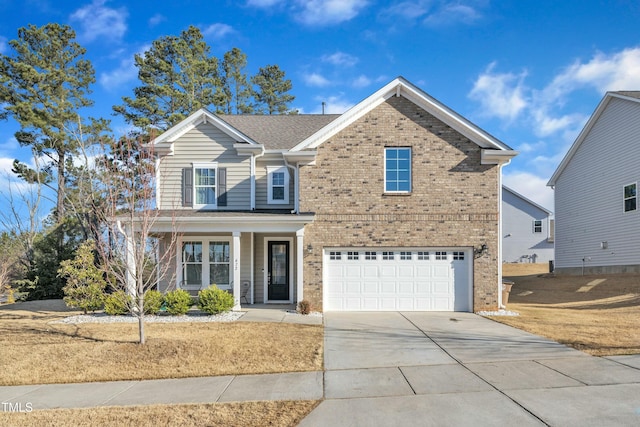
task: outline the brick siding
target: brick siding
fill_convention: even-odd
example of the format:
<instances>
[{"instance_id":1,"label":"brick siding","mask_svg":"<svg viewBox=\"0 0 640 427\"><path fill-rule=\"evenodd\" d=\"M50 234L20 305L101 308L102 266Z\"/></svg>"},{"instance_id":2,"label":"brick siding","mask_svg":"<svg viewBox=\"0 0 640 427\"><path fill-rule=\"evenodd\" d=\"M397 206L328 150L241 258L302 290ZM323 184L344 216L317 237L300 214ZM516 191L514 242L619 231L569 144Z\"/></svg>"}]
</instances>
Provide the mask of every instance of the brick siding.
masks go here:
<instances>
[{"instance_id":1,"label":"brick siding","mask_svg":"<svg viewBox=\"0 0 640 427\"><path fill-rule=\"evenodd\" d=\"M313 252L305 255L304 278L304 294L315 310L322 308L322 247L476 247L483 243L487 244L490 253L473 261L473 311L497 309L498 300L498 212L499 166L480 164L480 147L402 96L391 98L318 147L316 165L300 168L300 207L302 212L315 212L315 221L305 228L304 245L313 245ZM410 195L384 195L384 147L412 147L412 190Z\"/></svg>"}]
</instances>

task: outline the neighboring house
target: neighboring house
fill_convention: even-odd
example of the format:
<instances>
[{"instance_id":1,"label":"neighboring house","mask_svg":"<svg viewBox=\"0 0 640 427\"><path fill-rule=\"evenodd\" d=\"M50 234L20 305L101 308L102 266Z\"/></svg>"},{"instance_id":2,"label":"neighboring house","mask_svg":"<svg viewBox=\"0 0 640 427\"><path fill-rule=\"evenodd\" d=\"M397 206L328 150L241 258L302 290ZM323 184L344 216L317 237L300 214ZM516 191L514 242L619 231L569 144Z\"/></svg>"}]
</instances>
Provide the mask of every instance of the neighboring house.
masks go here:
<instances>
[{"instance_id":1,"label":"neighboring house","mask_svg":"<svg viewBox=\"0 0 640 427\"><path fill-rule=\"evenodd\" d=\"M640 137L640 91L627 92L607 92L547 184L554 188L555 206L555 251L556 271L563 273L611 273L640 272L640 215L638 201L638 183L640 179L640 153L637 148Z\"/></svg>"},{"instance_id":2,"label":"neighboring house","mask_svg":"<svg viewBox=\"0 0 640 427\"><path fill-rule=\"evenodd\" d=\"M163 279L161 289L179 287L194 292L213 283L234 293L236 306L246 303L296 303L306 298L315 310L404 310L473 311L495 309L500 305L501 265L500 243L501 167L518 153L411 84L400 76L342 115L217 116L205 110L198 111L152 141L158 156L157 204L161 212L155 227L158 234L176 229L180 236L173 277Z\"/></svg>"},{"instance_id":3,"label":"neighboring house","mask_svg":"<svg viewBox=\"0 0 640 427\"><path fill-rule=\"evenodd\" d=\"M553 225L552 212L530 200L510 188L503 186L502 196L503 238L503 262L512 263L547 263L554 260Z\"/></svg>"}]
</instances>

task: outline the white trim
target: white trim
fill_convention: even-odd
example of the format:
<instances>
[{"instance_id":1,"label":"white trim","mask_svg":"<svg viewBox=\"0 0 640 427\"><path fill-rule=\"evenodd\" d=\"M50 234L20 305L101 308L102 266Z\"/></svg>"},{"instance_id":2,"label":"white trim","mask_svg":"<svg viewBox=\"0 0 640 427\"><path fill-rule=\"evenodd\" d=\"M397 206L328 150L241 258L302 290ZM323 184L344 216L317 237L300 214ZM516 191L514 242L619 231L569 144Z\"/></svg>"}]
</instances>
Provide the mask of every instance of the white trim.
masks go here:
<instances>
[{"instance_id":1,"label":"white trim","mask_svg":"<svg viewBox=\"0 0 640 427\"><path fill-rule=\"evenodd\" d=\"M255 238L254 232L250 232L251 239L250 248L250 303L254 305L255 283L254 277L255 263L254 240Z\"/></svg>"},{"instance_id":2,"label":"white trim","mask_svg":"<svg viewBox=\"0 0 640 427\"><path fill-rule=\"evenodd\" d=\"M240 241L241 237L241 232L232 232L232 243L230 251L232 255L230 260L232 264L231 269L231 286L233 290L234 305L233 310L240 310L241 306L241 245Z\"/></svg>"},{"instance_id":3,"label":"white trim","mask_svg":"<svg viewBox=\"0 0 640 427\"><path fill-rule=\"evenodd\" d=\"M294 252L293 237L277 237L269 236L264 238L264 259L263 284L264 282L263 291L263 300L266 303L293 303L294 268L293 258ZM272 241L289 241L289 300L268 300L268 248L268 244Z\"/></svg>"},{"instance_id":4,"label":"white trim","mask_svg":"<svg viewBox=\"0 0 640 427\"><path fill-rule=\"evenodd\" d=\"M192 185L193 189L193 193L192 197L194 209L217 209L218 187L218 162L209 162L207 163L192 163L192 171L193 181ZM214 169L214 193L215 195L213 204L197 204L196 178L196 169Z\"/></svg>"},{"instance_id":5,"label":"white trim","mask_svg":"<svg viewBox=\"0 0 640 427\"><path fill-rule=\"evenodd\" d=\"M184 242L195 242L202 243L202 275L200 288L198 289L188 287L184 289L189 290L196 290L205 289L211 285L210 273L209 264L210 266L209 255L209 242L228 242L230 246L229 276L229 286L217 286L221 289L230 290L233 282L233 262L232 255L235 249L232 236L209 236L182 236L178 241L176 259L176 289L183 289L182 285L183 279L183 264L182 260L183 250L182 246Z\"/></svg>"},{"instance_id":6,"label":"white trim","mask_svg":"<svg viewBox=\"0 0 640 427\"><path fill-rule=\"evenodd\" d=\"M304 267L304 227L296 232L296 302L301 302L304 298L304 279L303 271Z\"/></svg>"},{"instance_id":7,"label":"white trim","mask_svg":"<svg viewBox=\"0 0 640 427\"><path fill-rule=\"evenodd\" d=\"M287 166L267 166L268 187L267 188L267 204L290 204L289 189L289 174ZM273 173L283 173L284 179L284 200L273 199Z\"/></svg>"}]
</instances>

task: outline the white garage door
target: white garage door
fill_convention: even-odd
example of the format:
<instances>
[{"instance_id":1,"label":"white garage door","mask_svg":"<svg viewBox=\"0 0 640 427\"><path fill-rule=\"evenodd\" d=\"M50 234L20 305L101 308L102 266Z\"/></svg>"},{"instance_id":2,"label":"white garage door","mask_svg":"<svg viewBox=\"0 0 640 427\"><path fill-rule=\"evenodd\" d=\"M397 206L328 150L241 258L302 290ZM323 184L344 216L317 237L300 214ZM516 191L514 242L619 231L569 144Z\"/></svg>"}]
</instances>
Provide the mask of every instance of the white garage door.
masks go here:
<instances>
[{"instance_id":1,"label":"white garage door","mask_svg":"<svg viewBox=\"0 0 640 427\"><path fill-rule=\"evenodd\" d=\"M329 311L472 311L471 261L470 250L465 248L436 249L424 248L415 249L403 248L376 249L370 248L332 248L324 250L324 310Z\"/></svg>"}]
</instances>

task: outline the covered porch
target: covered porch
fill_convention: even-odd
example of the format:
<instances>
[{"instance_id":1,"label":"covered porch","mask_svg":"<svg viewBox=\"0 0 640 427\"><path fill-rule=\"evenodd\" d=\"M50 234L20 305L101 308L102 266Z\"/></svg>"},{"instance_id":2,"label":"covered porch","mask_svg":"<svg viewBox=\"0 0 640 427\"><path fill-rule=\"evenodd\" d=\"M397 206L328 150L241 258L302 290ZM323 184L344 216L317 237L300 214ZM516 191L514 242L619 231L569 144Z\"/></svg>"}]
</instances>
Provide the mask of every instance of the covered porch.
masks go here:
<instances>
[{"instance_id":1,"label":"covered porch","mask_svg":"<svg viewBox=\"0 0 640 427\"><path fill-rule=\"evenodd\" d=\"M231 293L234 297L234 310L240 310L243 305L262 304L296 304L304 298L303 287L303 269L305 253L304 238L304 226L313 221L313 215L253 212L173 212L176 216L163 215L158 218L154 227L157 233L174 240L175 252L170 261L172 265L159 283L159 290L184 289L194 295L213 284Z\"/></svg>"}]
</instances>

